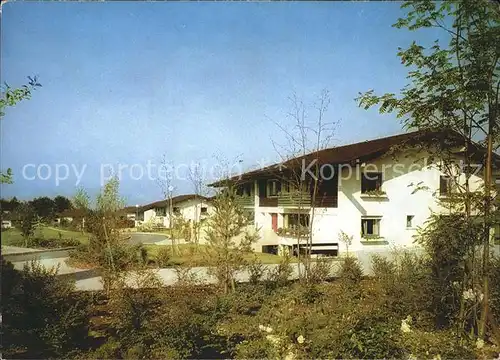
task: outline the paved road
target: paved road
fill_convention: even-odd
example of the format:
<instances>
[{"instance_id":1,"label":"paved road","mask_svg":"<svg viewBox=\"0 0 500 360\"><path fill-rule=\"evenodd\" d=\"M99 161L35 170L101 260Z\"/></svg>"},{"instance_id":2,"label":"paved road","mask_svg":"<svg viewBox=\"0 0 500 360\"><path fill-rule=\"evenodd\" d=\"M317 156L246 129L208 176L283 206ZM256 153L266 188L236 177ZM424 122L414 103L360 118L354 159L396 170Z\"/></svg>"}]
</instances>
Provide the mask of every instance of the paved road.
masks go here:
<instances>
[{"instance_id":1,"label":"paved road","mask_svg":"<svg viewBox=\"0 0 500 360\"><path fill-rule=\"evenodd\" d=\"M131 233L130 236L130 243L133 244L148 244L163 243L167 242L168 244L168 237L165 235L158 234L144 233Z\"/></svg>"}]
</instances>

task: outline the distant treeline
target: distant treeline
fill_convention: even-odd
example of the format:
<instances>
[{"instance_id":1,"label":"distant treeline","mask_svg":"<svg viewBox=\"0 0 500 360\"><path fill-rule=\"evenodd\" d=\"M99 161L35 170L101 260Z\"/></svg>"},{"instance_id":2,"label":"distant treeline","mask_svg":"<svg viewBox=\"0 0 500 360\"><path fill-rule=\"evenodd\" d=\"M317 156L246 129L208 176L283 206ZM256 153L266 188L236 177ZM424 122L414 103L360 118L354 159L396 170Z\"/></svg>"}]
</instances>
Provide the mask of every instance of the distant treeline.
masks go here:
<instances>
[{"instance_id":1,"label":"distant treeline","mask_svg":"<svg viewBox=\"0 0 500 360\"><path fill-rule=\"evenodd\" d=\"M15 213L23 203L28 205L33 208L33 209L38 216L44 219L52 219L66 210L74 208L73 207L71 200L66 197L60 195L53 198L47 197L38 197L28 201L20 201L15 197L9 200L4 199L0 199L0 208L2 213L7 212Z\"/></svg>"}]
</instances>

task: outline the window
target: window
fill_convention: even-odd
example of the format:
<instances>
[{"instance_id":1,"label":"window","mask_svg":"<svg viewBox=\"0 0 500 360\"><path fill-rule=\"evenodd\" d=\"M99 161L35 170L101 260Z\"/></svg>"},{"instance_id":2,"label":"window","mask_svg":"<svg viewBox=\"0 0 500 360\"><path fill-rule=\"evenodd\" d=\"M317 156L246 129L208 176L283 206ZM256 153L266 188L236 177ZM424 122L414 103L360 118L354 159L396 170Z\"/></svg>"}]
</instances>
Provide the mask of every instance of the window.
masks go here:
<instances>
[{"instance_id":1,"label":"window","mask_svg":"<svg viewBox=\"0 0 500 360\"><path fill-rule=\"evenodd\" d=\"M284 181L281 186L281 191L284 193L289 193L293 187L291 186L290 182L286 181Z\"/></svg>"},{"instance_id":2,"label":"window","mask_svg":"<svg viewBox=\"0 0 500 360\"><path fill-rule=\"evenodd\" d=\"M382 173L368 172L362 174L361 191L364 194L371 192L378 191L382 191L381 186L382 188Z\"/></svg>"},{"instance_id":3,"label":"window","mask_svg":"<svg viewBox=\"0 0 500 360\"><path fill-rule=\"evenodd\" d=\"M237 187L236 194L239 196L251 196L252 193L253 183L247 183Z\"/></svg>"},{"instance_id":4,"label":"window","mask_svg":"<svg viewBox=\"0 0 500 360\"><path fill-rule=\"evenodd\" d=\"M206 214L208 212L208 208L206 207L201 207L201 211L200 209L201 214Z\"/></svg>"},{"instance_id":5,"label":"window","mask_svg":"<svg viewBox=\"0 0 500 360\"><path fill-rule=\"evenodd\" d=\"M156 216L166 216L166 209L163 207L159 208L155 208L155 212Z\"/></svg>"},{"instance_id":6,"label":"window","mask_svg":"<svg viewBox=\"0 0 500 360\"><path fill-rule=\"evenodd\" d=\"M362 237L365 238L379 238L380 236L380 218L363 218L361 221L362 233Z\"/></svg>"},{"instance_id":7,"label":"window","mask_svg":"<svg viewBox=\"0 0 500 360\"><path fill-rule=\"evenodd\" d=\"M500 245L500 224L495 224L494 227L494 244L499 245Z\"/></svg>"},{"instance_id":8,"label":"window","mask_svg":"<svg viewBox=\"0 0 500 360\"><path fill-rule=\"evenodd\" d=\"M309 225L309 218L310 218L309 214L284 214L284 228L293 229L295 229L301 227L308 227Z\"/></svg>"},{"instance_id":9,"label":"window","mask_svg":"<svg viewBox=\"0 0 500 360\"><path fill-rule=\"evenodd\" d=\"M173 213L177 215L180 214L180 208L178 207L173 207Z\"/></svg>"},{"instance_id":10,"label":"window","mask_svg":"<svg viewBox=\"0 0 500 360\"><path fill-rule=\"evenodd\" d=\"M406 227L409 228L413 228L413 223L414 215L407 215L406 220Z\"/></svg>"},{"instance_id":11,"label":"window","mask_svg":"<svg viewBox=\"0 0 500 360\"><path fill-rule=\"evenodd\" d=\"M268 180L267 185L267 196L269 197L273 196L277 196L278 194L281 190L281 183L277 180Z\"/></svg>"},{"instance_id":12,"label":"window","mask_svg":"<svg viewBox=\"0 0 500 360\"><path fill-rule=\"evenodd\" d=\"M443 175L444 176L440 176L440 180L439 193L441 196L446 196L450 194L451 188L451 178Z\"/></svg>"}]
</instances>

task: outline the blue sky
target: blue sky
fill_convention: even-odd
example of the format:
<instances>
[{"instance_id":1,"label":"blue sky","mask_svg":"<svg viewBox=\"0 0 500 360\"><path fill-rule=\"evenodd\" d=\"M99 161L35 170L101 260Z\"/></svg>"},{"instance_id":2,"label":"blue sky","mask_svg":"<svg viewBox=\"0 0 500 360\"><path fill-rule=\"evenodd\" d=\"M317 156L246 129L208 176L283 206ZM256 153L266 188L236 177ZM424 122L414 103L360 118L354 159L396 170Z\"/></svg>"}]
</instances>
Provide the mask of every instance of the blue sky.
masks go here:
<instances>
[{"instance_id":1,"label":"blue sky","mask_svg":"<svg viewBox=\"0 0 500 360\"><path fill-rule=\"evenodd\" d=\"M294 92L308 103L324 89L329 89L331 98L328 120L340 121L335 144L342 144L399 133L402 127L394 117L358 108L354 99L360 91L396 92L405 84L407 72L396 55L398 46L406 47L412 40L433 41L439 34L430 31L422 35L390 27L402 13L397 2L115 2L19 2L5 4L2 9L1 78L14 87L22 85L28 75L37 75L43 86L33 94L32 99L7 110L1 124L1 169L11 167L16 175L14 184L1 186L2 196L27 199L35 196L74 195L77 178L73 172L56 186L54 175L47 179L23 180L22 169L27 164L47 164L40 174L45 178L49 167L54 174L56 163L79 169L86 165L80 184L93 193L100 189L102 164L110 164L116 171L118 164L146 166L147 160L158 164L163 154L176 165L197 161L210 163L215 153L230 160L241 154L243 168L255 167L260 159L277 160L271 139L282 140L282 134L272 121L287 124L286 114L290 109L289 96ZM134 181L126 170L121 177L121 190L129 204L143 203L162 198L157 183L146 178ZM187 179L175 182L175 193L192 192L192 186ZM35 167L25 171L30 178L35 177Z\"/></svg>"}]
</instances>

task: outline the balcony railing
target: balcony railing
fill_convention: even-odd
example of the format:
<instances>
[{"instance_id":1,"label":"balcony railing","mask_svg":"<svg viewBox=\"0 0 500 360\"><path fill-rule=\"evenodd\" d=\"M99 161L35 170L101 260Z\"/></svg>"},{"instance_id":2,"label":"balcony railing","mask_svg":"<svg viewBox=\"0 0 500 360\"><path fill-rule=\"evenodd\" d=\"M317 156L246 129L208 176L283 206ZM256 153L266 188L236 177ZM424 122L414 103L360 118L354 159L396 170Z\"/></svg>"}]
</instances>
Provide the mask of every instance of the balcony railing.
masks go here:
<instances>
[{"instance_id":1,"label":"balcony railing","mask_svg":"<svg viewBox=\"0 0 500 360\"><path fill-rule=\"evenodd\" d=\"M243 196L237 196L236 195L235 200L240 206L247 207L253 207L255 204L255 198L252 194L252 196L245 195Z\"/></svg>"},{"instance_id":2,"label":"balcony railing","mask_svg":"<svg viewBox=\"0 0 500 360\"><path fill-rule=\"evenodd\" d=\"M294 208L311 208L312 198L309 192L304 192L302 193L296 192L292 193L282 193L275 197L261 197L259 200L259 207L271 207ZM330 195L323 195L317 194L315 201L315 207L319 207L338 208L338 197Z\"/></svg>"},{"instance_id":3,"label":"balcony railing","mask_svg":"<svg viewBox=\"0 0 500 360\"><path fill-rule=\"evenodd\" d=\"M310 207L311 203L311 197L309 193L305 192L299 193L301 192L295 192L291 193L281 193L278 197L278 207Z\"/></svg>"}]
</instances>

